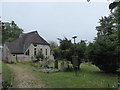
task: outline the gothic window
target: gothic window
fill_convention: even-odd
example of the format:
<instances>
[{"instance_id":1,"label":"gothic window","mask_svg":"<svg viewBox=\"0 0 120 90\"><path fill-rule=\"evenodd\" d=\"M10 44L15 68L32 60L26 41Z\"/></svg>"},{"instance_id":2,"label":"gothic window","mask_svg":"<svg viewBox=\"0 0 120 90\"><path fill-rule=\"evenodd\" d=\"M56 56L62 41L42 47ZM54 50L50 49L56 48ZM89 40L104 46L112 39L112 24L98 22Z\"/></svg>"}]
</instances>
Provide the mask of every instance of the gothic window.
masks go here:
<instances>
[{"instance_id":1,"label":"gothic window","mask_svg":"<svg viewBox=\"0 0 120 90\"><path fill-rule=\"evenodd\" d=\"M47 48L46 50L46 56L47 54Z\"/></svg>"},{"instance_id":2,"label":"gothic window","mask_svg":"<svg viewBox=\"0 0 120 90\"><path fill-rule=\"evenodd\" d=\"M34 55L36 55L36 48L34 48Z\"/></svg>"}]
</instances>

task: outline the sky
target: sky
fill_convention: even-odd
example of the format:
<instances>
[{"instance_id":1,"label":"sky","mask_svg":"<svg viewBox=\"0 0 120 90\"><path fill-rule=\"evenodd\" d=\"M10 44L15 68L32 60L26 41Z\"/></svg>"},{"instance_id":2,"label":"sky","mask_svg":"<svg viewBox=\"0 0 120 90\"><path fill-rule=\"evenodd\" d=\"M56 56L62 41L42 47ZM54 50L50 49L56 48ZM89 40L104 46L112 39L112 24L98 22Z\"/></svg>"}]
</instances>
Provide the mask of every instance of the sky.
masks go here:
<instances>
[{"instance_id":1,"label":"sky","mask_svg":"<svg viewBox=\"0 0 120 90\"><path fill-rule=\"evenodd\" d=\"M2 5L2 12L0 11L0 16L1 14L2 13L2 21L4 21L11 22L13 19L18 26L24 30L24 33L26 33L37 30L38 32L45 40L50 41L54 41L58 43L59 41L56 39L59 38L63 39L63 37L65 37L72 40L73 43L73 39L72 38L75 34L77 37L76 42L80 42L80 40L86 40L92 42L96 36L96 34L97 32L95 27L98 25L99 19L103 16L108 16L110 13L109 6L109 2L3 2ZM0 5L1 7L1 3Z\"/></svg>"}]
</instances>

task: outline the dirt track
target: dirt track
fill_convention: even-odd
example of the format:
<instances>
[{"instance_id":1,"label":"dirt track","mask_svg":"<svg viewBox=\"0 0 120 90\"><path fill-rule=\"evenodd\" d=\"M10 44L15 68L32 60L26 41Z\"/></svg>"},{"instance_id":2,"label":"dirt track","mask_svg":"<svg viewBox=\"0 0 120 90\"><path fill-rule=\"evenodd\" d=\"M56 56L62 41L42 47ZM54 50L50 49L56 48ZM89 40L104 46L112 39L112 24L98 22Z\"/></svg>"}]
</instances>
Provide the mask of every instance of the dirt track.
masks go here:
<instances>
[{"instance_id":1,"label":"dirt track","mask_svg":"<svg viewBox=\"0 0 120 90\"><path fill-rule=\"evenodd\" d=\"M45 88L45 85L41 82L40 78L36 78L35 75L30 72L26 69L17 65L11 64L7 65L11 68L11 71L12 69L15 74L14 80L12 81L14 81L13 84L13 88Z\"/></svg>"}]
</instances>

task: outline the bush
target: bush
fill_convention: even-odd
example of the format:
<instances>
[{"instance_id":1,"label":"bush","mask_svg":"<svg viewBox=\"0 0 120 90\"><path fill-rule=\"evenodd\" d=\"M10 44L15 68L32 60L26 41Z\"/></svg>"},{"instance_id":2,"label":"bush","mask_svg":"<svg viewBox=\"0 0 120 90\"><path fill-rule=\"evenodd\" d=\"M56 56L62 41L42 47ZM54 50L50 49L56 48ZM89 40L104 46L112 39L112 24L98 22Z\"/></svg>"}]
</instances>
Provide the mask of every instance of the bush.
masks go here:
<instances>
[{"instance_id":1,"label":"bush","mask_svg":"<svg viewBox=\"0 0 120 90\"><path fill-rule=\"evenodd\" d=\"M116 71L119 67L118 52L117 48L116 45L117 47L116 43L110 42L112 41L101 39L100 39L96 40L96 42L92 45L90 46L92 47L89 53L90 55L89 59L90 58L92 60L93 64L94 64L100 68L102 70L106 72L116 72Z\"/></svg>"}]
</instances>

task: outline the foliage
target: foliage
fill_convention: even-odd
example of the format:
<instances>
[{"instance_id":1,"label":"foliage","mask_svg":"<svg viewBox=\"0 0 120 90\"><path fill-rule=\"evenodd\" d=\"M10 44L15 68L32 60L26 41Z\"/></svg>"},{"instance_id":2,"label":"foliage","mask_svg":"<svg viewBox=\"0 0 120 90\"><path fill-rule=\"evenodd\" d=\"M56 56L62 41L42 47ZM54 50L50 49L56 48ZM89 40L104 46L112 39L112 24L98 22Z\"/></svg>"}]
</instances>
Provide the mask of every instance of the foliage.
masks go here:
<instances>
[{"instance_id":1,"label":"foliage","mask_svg":"<svg viewBox=\"0 0 120 90\"><path fill-rule=\"evenodd\" d=\"M37 54L35 56L38 62L39 61L44 59L44 54L43 56L42 51L39 50Z\"/></svg>"},{"instance_id":2,"label":"foliage","mask_svg":"<svg viewBox=\"0 0 120 90\"><path fill-rule=\"evenodd\" d=\"M114 28L113 23L114 23L112 19L114 18L111 16L107 17L105 16L100 19L99 20L100 26L97 26L96 28L98 32L97 33L98 38L100 36L107 38L108 37L105 37L110 35L114 32Z\"/></svg>"},{"instance_id":3,"label":"foliage","mask_svg":"<svg viewBox=\"0 0 120 90\"><path fill-rule=\"evenodd\" d=\"M14 21L11 21L11 23L7 22L2 22L2 40L3 44L5 42L10 42L17 39L19 36L19 35L23 33L23 30L17 26L17 23L16 25Z\"/></svg>"},{"instance_id":4,"label":"foliage","mask_svg":"<svg viewBox=\"0 0 120 90\"><path fill-rule=\"evenodd\" d=\"M102 70L106 72L114 72L119 68L118 53L118 38L117 33L118 33L114 25L114 24L113 20L114 21L112 16L111 15L108 17L102 17L99 22L100 24L101 25L96 27L97 31L98 31L97 36L95 39L95 42L93 44L89 44L88 53L89 53L88 56L91 61Z\"/></svg>"},{"instance_id":5,"label":"foliage","mask_svg":"<svg viewBox=\"0 0 120 90\"><path fill-rule=\"evenodd\" d=\"M85 41L81 40L81 42L74 44L72 44L71 40L69 40L66 38L62 39L64 40L60 39L59 38L60 42L60 45L57 51L59 51L58 55L59 53L59 57L60 55L62 59L65 59L71 61L72 60L72 56L75 55L76 57L76 54L79 58L79 60L83 58L85 58L85 53L86 45Z\"/></svg>"},{"instance_id":6,"label":"foliage","mask_svg":"<svg viewBox=\"0 0 120 90\"><path fill-rule=\"evenodd\" d=\"M50 47L52 51L56 48L58 47L57 43L53 41L50 42Z\"/></svg>"},{"instance_id":7,"label":"foliage","mask_svg":"<svg viewBox=\"0 0 120 90\"><path fill-rule=\"evenodd\" d=\"M111 9L112 10L120 4L120 0L118 3L117 0L114 1L114 2L109 5L109 9Z\"/></svg>"},{"instance_id":8,"label":"foliage","mask_svg":"<svg viewBox=\"0 0 120 90\"><path fill-rule=\"evenodd\" d=\"M1 89L5 90L11 87L12 77L13 73L12 72L8 67L6 64L2 63L2 71L3 69L2 76L3 81L2 79L3 82L2 83L3 88Z\"/></svg>"},{"instance_id":9,"label":"foliage","mask_svg":"<svg viewBox=\"0 0 120 90\"><path fill-rule=\"evenodd\" d=\"M114 72L119 68L118 63L118 55L116 45L117 44L110 41L111 40L101 39L97 39L95 43L93 44L92 49L90 52L90 57L93 63L97 66L102 70L106 72Z\"/></svg>"},{"instance_id":10,"label":"foliage","mask_svg":"<svg viewBox=\"0 0 120 90\"><path fill-rule=\"evenodd\" d=\"M71 40L68 40L65 36L63 39L59 39L60 43L60 46L56 48L52 51L54 51L54 54L53 54L55 58L55 59L59 59L64 60L64 59L70 61L72 62L70 63L74 63L72 61L72 56L78 56L78 62L79 60L78 64L79 66L83 59L84 60L86 56L86 54L85 56L86 46L86 42L82 40L81 41L81 42L73 44L72 44Z\"/></svg>"},{"instance_id":11,"label":"foliage","mask_svg":"<svg viewBox=\"0 0 120 90\"><path fill-rule=\"evenodd\" d=\"M112 14L114 18L115 19L113 19L116 27L115 27L118 33L118 43L120 48L120 3L114 10L114 12Z\"/></svg>"},{"instance_id":12,"label":"foliage","mask_svg":"<svg viewBox=\"0 0 120 90\"><path fill-rule=\"evenodd\" d=\"M69 41L65 36L63 40L61 39L59 39L60 43L60 48L61 50L65 50L71 48L72 44L70 39Z\"/></svg>"}]
</instances>

